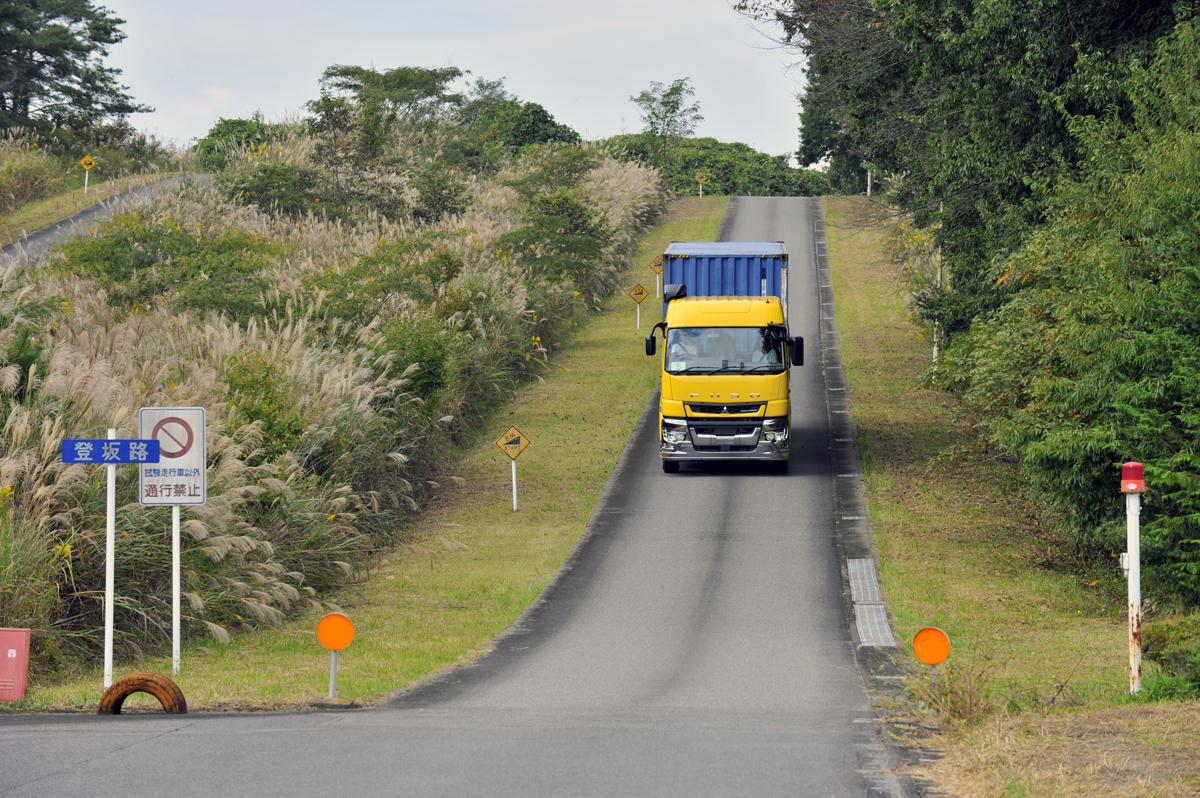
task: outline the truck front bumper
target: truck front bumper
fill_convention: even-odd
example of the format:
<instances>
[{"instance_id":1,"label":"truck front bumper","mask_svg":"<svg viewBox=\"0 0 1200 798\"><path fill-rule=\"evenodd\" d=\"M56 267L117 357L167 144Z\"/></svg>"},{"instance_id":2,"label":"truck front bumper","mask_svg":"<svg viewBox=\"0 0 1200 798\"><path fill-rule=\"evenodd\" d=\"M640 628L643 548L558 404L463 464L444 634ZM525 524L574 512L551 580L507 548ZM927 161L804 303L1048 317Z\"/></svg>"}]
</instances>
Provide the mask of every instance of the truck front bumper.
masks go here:
<instances>
[{"instance_id":1,"label":"truck front bumper","mask_svg":"<svg viewBox=\"0 0 1200 798\"><path fill-rule=\"evenodd\" d=\"M662 443L660 453L662 460L696 461L715 460L743 460L776 462L788 460L790 452L787 442L781 444L774 442L761 442L749 449L740 447L696 447L690 442L686 441L678 444Z\"/></svg>"},{"instance_id":2,"label":"truck front bumper","mask_svg":"<svg viewBox=\"0 0 1200 798\"><path fill-rule=\"evenodd\" d=\"M720 420L698 418L694 419L664 419L664 434L660 442L660 455L663 460L695 461L714 460L743 460L772 462L787 461L790 453L790 432L785 419L772 419ZM764 422L773 423L770 441L764 430ZM779 440L779 426L788 433Z\"/></svg>"}]
</instances>

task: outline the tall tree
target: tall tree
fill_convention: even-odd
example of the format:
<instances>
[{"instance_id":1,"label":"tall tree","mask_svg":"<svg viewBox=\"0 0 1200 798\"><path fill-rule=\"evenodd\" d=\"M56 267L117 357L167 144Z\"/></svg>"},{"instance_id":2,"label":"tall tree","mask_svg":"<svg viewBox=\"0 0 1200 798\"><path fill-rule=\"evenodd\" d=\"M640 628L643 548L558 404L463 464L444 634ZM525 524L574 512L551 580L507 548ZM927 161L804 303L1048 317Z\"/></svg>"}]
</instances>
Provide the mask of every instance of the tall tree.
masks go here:
<instances>
[{"instance_id":1,"label":"tall tree","mask_svg":"<svg viewBox=\"0 0 1200 798\"><path fill-rule=\"evenodd\" d=\"M126 38L120 27L125 21L90 0L0 0L0 127L27 126L82 128L152 109L134 102L126 87L119 83L120 70L104 66L102 60L111 46Z\"/></svg>"},{"instance_id":2,"label":"tall tree","mask_svg":"<svg viewBox=\"0 0 1200 798\"><path fill-rule=\"evenodd\" d=\"M680 78L667 85L653 81L649 88L630 98L639 107L645 128L645 135L649 138L652 163L663 170L669 186L671 177L670 149L675 141L693 134L698 123L703 120L698 103L690 102L695 93L689 78Z\"/></svg>"},{"instance_id":3,"label":"tall tree","mask_svg":"<svg viewBox=\"0 0 1200 798\"><path fill-rule=\"evenodd\" d=\"M1044 215L1053 186L1076 168L1080 153L1067 125L1071 115L1129 111L1129 100L1121 94L1122 79L1132 64L1147 58L1154 43L1178 18L1195 14L1192 5L1171 0L1146 0L1135 5L1117 0L1045 0L1024 4L1001 0L934 0L922 4L898 0L736 0L739 10L780 23L784 41L796 47L807 61L808 83L802 102L802 157L858 158L900 178L894 184L900 205L916 213L918 222L941 221L937 238L952 278L944 289L920 297L924 313L953 334L1004 302L1008 292L994 284L993 261L1016 248Z\"/></svg>"}]
</instances>

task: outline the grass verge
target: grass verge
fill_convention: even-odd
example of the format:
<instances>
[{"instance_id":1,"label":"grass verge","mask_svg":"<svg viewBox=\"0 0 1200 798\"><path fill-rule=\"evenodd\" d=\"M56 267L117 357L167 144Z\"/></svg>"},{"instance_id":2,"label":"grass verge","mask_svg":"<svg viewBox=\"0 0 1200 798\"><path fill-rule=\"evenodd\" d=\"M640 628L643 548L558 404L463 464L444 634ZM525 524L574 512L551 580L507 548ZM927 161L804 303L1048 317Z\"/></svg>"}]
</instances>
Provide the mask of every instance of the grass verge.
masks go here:
<instances>
[{"instance_id":1,"label":"grass verge","mask_svg":"<svg viewBox=\"0 0 1200 798\"><path fill-rule=\"evenodd\" d=\"M599 315L587 321L551 362L543 380L524 387L462 451L459 471L467 487L445 493L419 518L407 544L380 558L365 582L333 598L356 623L356 640L339 658L339 696L364 704L447 666L466 663L486 653L490 642L530 604L554 576L581 535L657 379L654 363L643 354L632 301L620 291ZM192 709L271 708L301 705L325 696L329 655L316 645L314 614L275 628L237 635L229 645L196 642L185 647L179 683ZM714 239L728 200L719 198L677 200L662 223L643 237L635 271L626 276L627 287L654 279L645 265L672 240ZM101 694L99 670L46 682L35 679L26 700L9 707L20 710L94 710ZM519 427L532 441L518 462L520 513L512 513L509 461L493 442L511 423ZM119 666L118 674L144 670L170 673L170 658L153 657Z\"/></svg>"},{"instance_id":2,"label":"grass verge","mask_svg":"<svg viewBox=\"0 0 1200 798\"><path fill-rule=\"evenodd\" d=\"M909 304L896 267L885 258L886 231L871 219L870 206L856 197L826 199L828 238L837 302L837 314L884 587L901 636L901 657L915 675L911 686L922 700L940 710L948 736L936 742L947 754L929 773L964 795L1066 794L1053 788L1070 782L1052 774L1074 774L1084 786L1103 770L1106 788L1151 777L1141 768L1148 759L1124 755L1137 748L1153 759L1154 745L1138 747L1144 713L1167 712L1177 726L1200 732L1200 704L1178 704L1168 709L1128 703L1123 595L1113 590L1113 581L1085 580L1049 565L1058 541L1048 536L1040 505L1023 491L1016 468L983 447L949 395L920 386L932 352L909 318ZM954 645L952 657L937 689L930 688L907 643L926 624L946 629ZM1200 764L1166 757L1163 796L1200 778ZM1061 757L1042 754L1062 730L1093 728L1111 730L1090 736L1088 745L1062 746ZM1102 750L1111 767L1088 771ZM1173 742L1160 747L1165 757Z\"/></svg>"},{"instance_id":3,"label":"grass verge","mask_svg":"<svg viewBox=\"0 0 1200 798\"><path fill-rule=\"evenodd\" d=\"M69 191L24 205L13 212L0 218L0 247L11 244L28 234L42 229L68 218L89 207L127 189L158 179L163 175L134 175L91 184L87 195L76 187Z\"/></svg>"}]
</instances>

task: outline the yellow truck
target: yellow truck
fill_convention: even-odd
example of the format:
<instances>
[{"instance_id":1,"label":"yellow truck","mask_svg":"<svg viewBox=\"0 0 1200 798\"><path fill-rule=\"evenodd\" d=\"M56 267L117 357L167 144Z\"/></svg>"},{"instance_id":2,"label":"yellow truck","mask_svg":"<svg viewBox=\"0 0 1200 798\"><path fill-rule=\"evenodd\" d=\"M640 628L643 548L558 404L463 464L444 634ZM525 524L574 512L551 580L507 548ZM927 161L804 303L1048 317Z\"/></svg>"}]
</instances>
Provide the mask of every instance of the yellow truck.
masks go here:
<instances>
[{"instance_id":1,"label":"yellow truck","mask_svg":"<svg viewBox=\"0 0 1200 798\"><path fill-rule=\"evenodd\" d=\"M787 252L782 242L673 242L663 255L664 296L663 321L656 323L644 341L647 356L661 355L661 390L659 437L663 471L675 474L684 462L740 460L770 463L779 471L787 470L790 453L789 367L803 365L803 339L787 335ZM658 353L659 336L664 344Z\"/></svg>"}]
</instances>

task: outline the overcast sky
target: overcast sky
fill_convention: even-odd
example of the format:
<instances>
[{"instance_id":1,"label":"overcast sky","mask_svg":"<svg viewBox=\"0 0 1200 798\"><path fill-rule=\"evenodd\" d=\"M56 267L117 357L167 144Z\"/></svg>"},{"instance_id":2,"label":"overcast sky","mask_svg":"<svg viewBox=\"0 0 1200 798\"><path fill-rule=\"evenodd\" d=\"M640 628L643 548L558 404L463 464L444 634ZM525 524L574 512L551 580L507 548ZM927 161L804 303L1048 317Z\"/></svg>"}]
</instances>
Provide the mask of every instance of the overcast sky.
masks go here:
<instances>
[{"instance_id":1,"label":"overcast sky","mask_svg":"<svg viewBox=\"0 0 1200 798\"><path fill-rule=\"evenodd\" d=\"M727 0L442 0L291 0L211 0L197 4L172 0L100 0L126 22L127 40L114 48L107 63L121 69L134 97L157 110L131 119L138 128L183 146L204 134L218 117L242 117L260 109L269 120L300 113L303 104L317 95L320 72L333 63L367 65L382 69L403 65L430 67L456 66L486 78L506 77L506 87L523 99L536 101L590 139L639 129L638 109L627 99L652 82L690 77L705 118L697 134L746 143L772 154L792 153L797 147L797 101L802 75L794 66L796 55L783 51L729 7Z\"/></svg>"}]
</instances>

